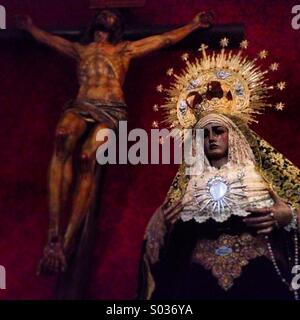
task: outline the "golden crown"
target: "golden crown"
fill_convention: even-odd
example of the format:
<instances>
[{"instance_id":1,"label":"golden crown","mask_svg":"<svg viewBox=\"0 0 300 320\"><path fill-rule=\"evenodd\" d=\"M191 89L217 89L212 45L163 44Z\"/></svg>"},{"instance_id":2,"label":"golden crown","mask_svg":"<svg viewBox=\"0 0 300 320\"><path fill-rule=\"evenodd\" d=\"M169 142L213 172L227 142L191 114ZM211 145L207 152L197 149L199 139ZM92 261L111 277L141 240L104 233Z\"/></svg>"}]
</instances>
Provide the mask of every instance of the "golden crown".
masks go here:
<instances>
[{"instance_id":1,"label":"golden crown","mask_svg":"<svg viewBox=\"0 0 300 320\"><path fill-rule=\"evenodd\" d=\"M256 115L261 113L266 107L274 107L278 110L282 110L285 106L281 102L274 105L268 102L270 95L270 91L276 89L283 90L286 86L286 82L279 82L276 86L270 85L270 81L267 77L268 72L278 70L279 63L272 63L266 71L260 66L259 61L267 58L268 53L265 49L259 53L258 57L252 60L243 54L249 43L246 39L240 43L240 50L236 53L230 52L225 52L225 48L229 45L229 41L226 37L219 42L222 48L219 53L214 52L211 54L206 53L208 48L204 43L199 49L202 57L191 64L187 53L181 57L186 63L186 67L179 76L175 74L173 68L168 70L167 75L175 77L175 81L171 85L169 89L164 89L162 85L157 86L157 91L167 93L166 102L162 107L164 111L164 123L173 128L183 129L193 127L198 121L202 117L209 113L220 113L236 117L246 123L250 123L256 120ZM152 127L158 127L158 121L152 123ZM154 105L154 111L158 111L158 106Z\"/></svg>"}]
</instances>

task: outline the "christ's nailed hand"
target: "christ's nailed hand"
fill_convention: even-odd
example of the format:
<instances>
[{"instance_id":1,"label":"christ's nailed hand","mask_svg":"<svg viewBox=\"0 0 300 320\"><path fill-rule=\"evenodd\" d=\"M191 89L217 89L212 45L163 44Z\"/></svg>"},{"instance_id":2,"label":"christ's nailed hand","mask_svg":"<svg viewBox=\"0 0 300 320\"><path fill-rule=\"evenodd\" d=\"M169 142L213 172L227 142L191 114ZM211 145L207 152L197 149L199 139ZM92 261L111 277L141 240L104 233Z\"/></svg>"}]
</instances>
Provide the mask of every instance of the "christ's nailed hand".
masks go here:
<instances>
[{"instance_id":1,"label":"christ's nailed hand","mask_svg":"<svg viewBox=\"0 0 300 320\"><path fill-rule=\"evenodd\" d=\"M208 12L201 12L196 15L193 20L194 23L199 25L199 27L203 27L205 28L209 27L213 24L214 20L214 13L210 11Z\"/></svg>"},{"instance_id":2,"label":"christ's nailed hand","mask_svg":"<svg viewBox=\"0 0 300 320\"><path fill-rule=\"evenodd\" d=\"M30 16L26 15L19 15L15 16L16 25L18 29L20 29L28 31L33 27L33 22Z\"/></svg>"}]
</instances>

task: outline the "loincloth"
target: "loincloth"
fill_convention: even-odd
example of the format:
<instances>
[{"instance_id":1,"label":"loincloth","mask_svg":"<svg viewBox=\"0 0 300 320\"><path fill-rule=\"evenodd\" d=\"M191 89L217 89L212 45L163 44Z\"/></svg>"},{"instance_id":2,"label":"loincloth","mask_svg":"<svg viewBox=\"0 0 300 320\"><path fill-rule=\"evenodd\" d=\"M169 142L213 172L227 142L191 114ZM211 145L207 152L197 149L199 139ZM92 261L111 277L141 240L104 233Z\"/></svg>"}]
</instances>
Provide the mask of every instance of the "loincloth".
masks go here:
<instances>
[{"instance_id":1,"label":"loincloth","mask_svg":"<svg viewBox=\"0 0 300 320\"><path fill-rule=\"evenodd\" d=\"M98 100L93 100L85 99L83 100L72 100L66 103L63 109L64 112L72 112L81 115L87 122L106 123L110 125L113 129L117 129L119 121L126 121L128 116L126 104L119 102L111 102L109 103Z\"/></svg>"}]
</instances>

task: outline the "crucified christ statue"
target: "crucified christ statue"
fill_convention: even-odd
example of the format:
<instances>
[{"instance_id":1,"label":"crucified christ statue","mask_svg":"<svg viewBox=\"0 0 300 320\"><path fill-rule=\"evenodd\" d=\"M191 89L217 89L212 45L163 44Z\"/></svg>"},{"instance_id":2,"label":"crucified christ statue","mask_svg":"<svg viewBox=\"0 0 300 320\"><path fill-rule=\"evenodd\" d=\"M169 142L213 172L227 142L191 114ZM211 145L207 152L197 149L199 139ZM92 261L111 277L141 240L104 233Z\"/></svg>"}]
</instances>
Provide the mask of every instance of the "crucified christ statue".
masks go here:
<instances>
[{"instance_id":1,"label":"crucified christ statue","mask_svg":"<svg viewBox=\"0 0 300 320\"><path fill-rule=\"evenodd\" d=\"M28 16L19 16L19 27L29 32L35 39L76 60L78 64L78 73L80 88L77 97L65 107L57 126L55 135L54 150L49 169L49 209L50 217L48 239L39 267L39 272L62 272L66 270L67 262L74 247L74 240L95 197L96 182L94 176L96 161L96 151L104 141L97 141L96 137L99 130L117 129L119 121L127 119L127 109L124 98L122 87L131 59L137 58L159 49L175 44L197 29L210 27L212 20L212 14L203 12L196 15L192 21L184 26L169 32L135 41L122 41L122 20L118 12L113 10L102 10L97 14L93 28L94 41L87 45L69 41L63 38L48 33L38 28ZM63 232L61 224L61 215L64 209L68 198L73 175L72 159L79 140L86 131L89 125L93 126L87 138L80 147L79 168L77 183L73 196L71 214L66 230Z\"/></svg>"}]
</instances>

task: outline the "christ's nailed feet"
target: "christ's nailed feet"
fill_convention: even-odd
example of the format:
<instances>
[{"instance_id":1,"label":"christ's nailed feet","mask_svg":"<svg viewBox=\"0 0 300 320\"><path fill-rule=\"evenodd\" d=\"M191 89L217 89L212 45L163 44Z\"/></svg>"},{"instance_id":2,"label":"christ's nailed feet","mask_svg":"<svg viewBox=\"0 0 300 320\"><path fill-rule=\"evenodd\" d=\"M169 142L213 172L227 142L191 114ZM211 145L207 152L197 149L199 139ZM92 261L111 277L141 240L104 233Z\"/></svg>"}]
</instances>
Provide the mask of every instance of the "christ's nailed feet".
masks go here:
<instances>
[{"instance_id":1,"label":"christ's nailed feet","mask_svg":"<svg viewBox=\"0 0 300 320\"><path fill-rule=\"evenodd\" d=\"M38 276L39 275L49 275L55 273L63 272L66 270L67 262L66 264L66 259L62 246L61 241L57 239L56 241L52 241L48 242L44 249L44 253L43 257L39 263L37 271Z\"/></svg>"}]
</instances>

